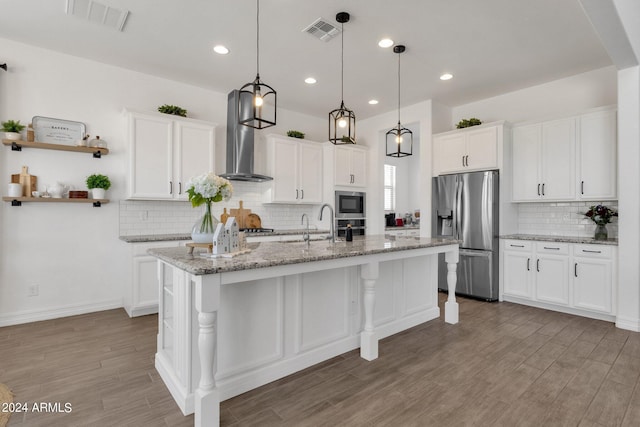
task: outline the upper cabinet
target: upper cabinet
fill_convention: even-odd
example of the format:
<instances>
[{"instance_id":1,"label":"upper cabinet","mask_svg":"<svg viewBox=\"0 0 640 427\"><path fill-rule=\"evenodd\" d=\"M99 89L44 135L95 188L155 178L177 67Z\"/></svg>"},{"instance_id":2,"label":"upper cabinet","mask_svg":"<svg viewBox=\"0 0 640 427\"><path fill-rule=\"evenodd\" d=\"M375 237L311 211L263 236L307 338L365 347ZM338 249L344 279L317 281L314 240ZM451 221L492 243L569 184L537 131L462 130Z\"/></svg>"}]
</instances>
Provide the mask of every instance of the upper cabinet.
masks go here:
<instances>
[{"instance_id":1,"label":"upper cabinet","mask_svg":"<svg viewBox=\"0 0 640 427\"><path fill-rule=\"evenodd\" d=\"M616 110L607 110L590 113L580 116L579 121L578 174L576 194L580 200L600 200L617 198L617 131Z\"/></svg>"},{"instance_id":2,"label":"upper cabinet","mask_svg":"<svg viewBox=\"0 0 640 427\"><path fill-rule=\"evenodd\" d=\"M513 202L540 201L558 201L615 199L617 193L616 186L616 114L614 110L608 109L568 118L513 127L512 165L513 177Z\"/></svg>"},{"instance_id":3,"label":"upper cabinet","mask_svg":"<svg viewBox=\"0 0 640 427\"><path fill-rule=\"evenodd\" d=\"M433 136L433 163L434 175L493 169L499 169L498 158L499 143L498 138L498 124L490 124L442 133Z\"/></svg>"},{"instance_id":4,"label":"upper cabinet","mask_svg":"<svg viewBox=\"0 0 640 427\"><path fill-rule=\"evenodd\" d=\"M278 135L269 135L267 139L267 173L274 178L264 200L268 203L297 203L318 204L322 202L323 160L322 144Z\"/></svg>"},{"instance_id":5,"label":"upper cabinet","mask_svg":"<svg viewBox=\"0 0 640 427\"><path fill-rule=\"evenodd\" d=\"M187 200L186 186L190 177L214 170L215 124L202 121L157 113L142 113L127 111L129 143L129 168L128 199L165 200Z\"/></svg>"},{"instance_id":6,"label":"upper cabinet","mask_svg":"<svg viewBox=\"0 0 640 427\"><path fill-rule=\"evenodd\" d=\"M573 199L575 195L575 166L576 132L575 118L565 119L523 126L517 126L513 128L513 201L548 201Z\"/></svg>"},{"instance_id":7,"label":"upper cabinet","mask_svg":"<svg viewBox=\"0 0 640 427\"><path fill-rule=\"evenodd\" d=\"M367 150L353 145L343 145L339 146L330 146L332 152L334 168L334 185L338 186L355 187L365 187L367 184Z\"/></svg>"}]
</instances>

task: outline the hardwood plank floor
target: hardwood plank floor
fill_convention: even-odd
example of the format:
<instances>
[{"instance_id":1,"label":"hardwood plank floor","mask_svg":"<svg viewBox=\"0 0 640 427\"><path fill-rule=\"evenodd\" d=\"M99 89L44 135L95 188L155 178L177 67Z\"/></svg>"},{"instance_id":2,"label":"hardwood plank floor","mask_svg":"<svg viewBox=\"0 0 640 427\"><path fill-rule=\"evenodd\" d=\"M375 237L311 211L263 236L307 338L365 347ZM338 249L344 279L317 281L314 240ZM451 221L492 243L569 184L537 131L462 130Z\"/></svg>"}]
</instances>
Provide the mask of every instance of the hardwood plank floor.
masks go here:
<instances>
[{"instance_id":1,"label":"hardwood plank floor","mask_svg":"<svg viewBox=\"0 0 640 427\"><path fill-rule=\"evenodd\" d=\"M447 325L440 318L380 341L379 359L369 362L362 360L357 349L221 403L221 424L225 426L361 426L640 426L640 334L618 329L610 323L508 303L487 303L459 298L461 322L457 325ZM0 328L0 381L13 390L16 402L58 404L45 412L13 413L8 426L192 426L193 416L183 416L153 366L157 328L157 315L129 319L123 310L112 310L86 315ZM65 412L65 403L71 404L71 412Z\"/></svg>"}]
</instances>

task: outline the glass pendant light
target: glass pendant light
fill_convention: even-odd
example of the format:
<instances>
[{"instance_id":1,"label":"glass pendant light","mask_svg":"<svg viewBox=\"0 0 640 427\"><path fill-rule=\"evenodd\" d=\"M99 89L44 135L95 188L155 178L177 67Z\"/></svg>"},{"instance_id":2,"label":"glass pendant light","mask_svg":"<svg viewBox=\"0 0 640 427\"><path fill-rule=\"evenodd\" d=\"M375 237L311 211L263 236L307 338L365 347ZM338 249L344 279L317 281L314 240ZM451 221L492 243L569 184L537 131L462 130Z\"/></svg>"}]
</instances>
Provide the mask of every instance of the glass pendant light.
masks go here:
<instances>
[{"instance_id":1,"label":"glass pendant light","mask_svg":"<svg viewBox=\"0 0 640 427\"><path fill-rule=\"evenodd\" d=\"M260 80L259 67L259 0L256 0L256 44L257 48L256 61L257 74L255 80L242 86L238 99L239 123L257 129L264 129L276 125L276 117L277 95L274 89ZM250 98L251 102L247 102Z\"/></svg>"},{"instance_id":2,"label":"glass pendant light","mask_svg":"<svg viewBox=\"0 0 640 427\"><path fill-rule=\"evenodd\" d=\"M400 74L400 54L404 52L406 48L404 45L395 45L393 51L398 54L398 121L397 125L386 133L386 155L392 157L403 157L412 155L413 137L412 131L402 126L400 119L400 83L401 79Z\"/></svg>"},{"instance_id":3,"label":"glass pendant light","mask_svg":"<svg viewBox=\"0 0 640 427\"><path fill-rule=\"evenodd\" d=\"M341 103L339 108L334 110L329 113L329 138L330 142L336 145L347 144L355 144L355 116L354 112L346 107L343 100L344 96L344 23L349 22L350 16L348 12L341 12L336 15L336 21L342 24L341 71Z\"/></svg>"}]
</instances>

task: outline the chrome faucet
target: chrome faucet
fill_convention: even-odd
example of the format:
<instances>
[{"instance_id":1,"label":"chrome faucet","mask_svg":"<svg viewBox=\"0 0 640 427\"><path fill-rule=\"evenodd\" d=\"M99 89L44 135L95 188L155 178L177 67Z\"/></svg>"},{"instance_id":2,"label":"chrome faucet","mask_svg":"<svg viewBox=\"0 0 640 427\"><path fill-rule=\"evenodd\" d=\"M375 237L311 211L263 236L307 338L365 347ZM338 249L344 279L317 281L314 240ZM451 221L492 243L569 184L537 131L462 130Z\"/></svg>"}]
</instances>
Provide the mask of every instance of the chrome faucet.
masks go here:
<instances>
[{"instance_id":1,"label":"chrome faucet","mask_svg":"<svg viewBox=\"0 0 640 427\"><path fill-rule=\"evenodd\" d=\"M321 222L324 208L328 207L330 211L330 236L327 238L331 239L332 243L335 243L334 221L334 210L330 204L326 203L321 206L319 216L318 218Z\"/></svg>"},{"instance_id":2,"label":"chrome faucet","mask_svg":"<svg viewBox=\"0 0 640 427\"><path fill-rule=\"evenodd\" d=\"M311 246L310 245L310 237L309 220L308 216L305 212L304 214L303 212L301 220L301 224L304 225L306 218L306 232L303 233L303 240L307 242L307 247Z\"/></svg>"}]
</instances>

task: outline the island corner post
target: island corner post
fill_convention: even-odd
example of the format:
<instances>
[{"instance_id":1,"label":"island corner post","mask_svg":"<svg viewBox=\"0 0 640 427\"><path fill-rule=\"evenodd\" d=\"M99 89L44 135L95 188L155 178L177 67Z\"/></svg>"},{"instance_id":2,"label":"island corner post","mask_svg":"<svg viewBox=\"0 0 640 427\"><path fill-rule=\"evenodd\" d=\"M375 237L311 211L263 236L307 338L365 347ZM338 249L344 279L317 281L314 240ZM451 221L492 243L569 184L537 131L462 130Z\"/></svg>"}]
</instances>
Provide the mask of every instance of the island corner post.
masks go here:
<instances>
[{"instance_id":1,"label":"island corner post","mask_svg":"<svg viewBox=\"0 0 640 427\"><path fill-rule=\"evenodd\" d=\"M221 285L226 284L233 284L234 280L222 280L222 274L186 274L180 279L175 279L175 285L184 285L190 282L194 293L184 301L193 300L194 318L194 339L197 343L196 350L199 361L199 376L193 383L194 388L191 398L184 399L189 403L179 402L174 393L175 386L167 385L184 413L195 412L195 427L219 426L221 393L216 382L218 343L219 312L221 301ZM351 257L338 260L338 264L359 267L359 279L362 283L363 323L359 338L361 357L368 361L375 360L378 356L378 342L380 338L374 326L373 318L376 296L376 283L379 278L379 270L380 258L372 255L373 259L366 257ZM458 243L446 245L441 245L434 248L402 251L403 256L410 257L430 256L439 253L444 253L448 268L447 279L449 290L448 300L445 304L445 323L457 324L459 315L458 304L455 299L455 289L457 278L456 271L459 254ZM254 269L247 274L237 271L233 272L244 281L249 277L257 277L257 272L263 269ZM312 263L298 264L297 271L314 271ZM163 274L162 265L164 261L159 258L158 267L158 274L160 281ZM156 354L156 365L163 379L167 383L166 373L158 367L158 354ZM173 270L174 278L179 277L178 271ZM186 273L183 269L174 264L181 272Z\"/></svg>"}]
</instances>

